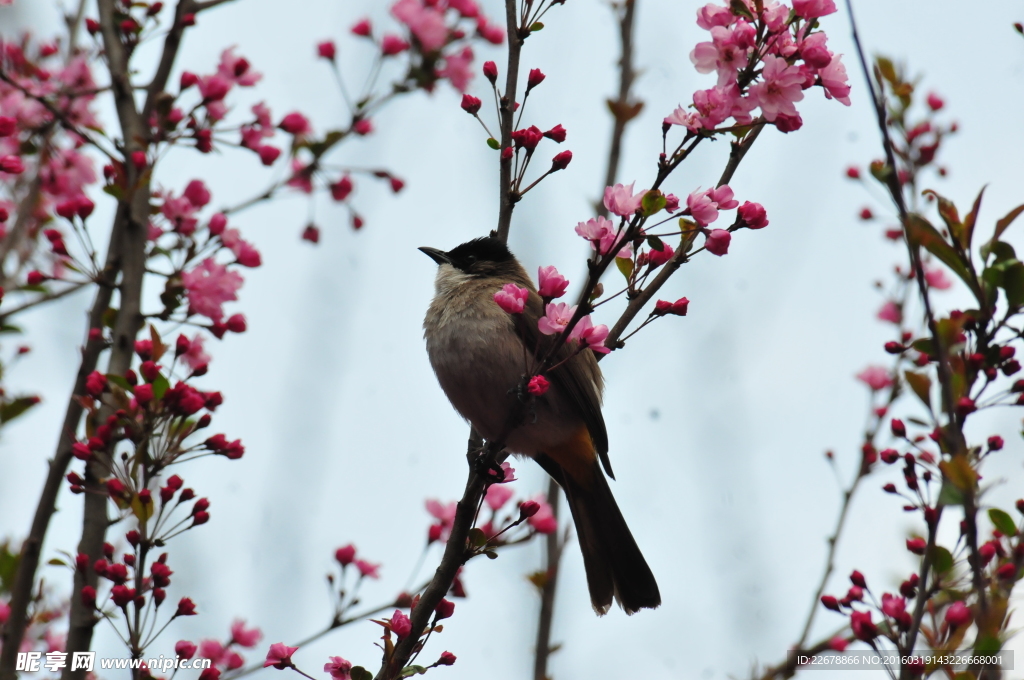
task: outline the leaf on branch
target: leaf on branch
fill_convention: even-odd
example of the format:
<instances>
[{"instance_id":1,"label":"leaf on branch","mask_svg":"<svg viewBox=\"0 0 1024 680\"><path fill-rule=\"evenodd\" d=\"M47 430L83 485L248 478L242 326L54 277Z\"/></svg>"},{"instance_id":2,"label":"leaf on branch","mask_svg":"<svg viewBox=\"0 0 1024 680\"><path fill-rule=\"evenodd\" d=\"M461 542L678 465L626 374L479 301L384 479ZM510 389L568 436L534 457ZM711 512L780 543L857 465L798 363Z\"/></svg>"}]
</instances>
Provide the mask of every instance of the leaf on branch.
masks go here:
<instances>
[{"instance_id":1,"label":"leaf on branch","mask_svg":"<svg viewBox=\"0 0 1024 680\"><path fill-rule=\"evenodd\" d=\"M930 392L932 383L930 377L922 373L917 373L909 371L905 371L904 376L906 381L914 392L927 408L931 409Z\"/></svg>"},{"instance_id":2,"label":"leaf on branch","mask_svg":"<svg viewBox=\"0 0 1024 680\"><path fill-rule=\"evenodd\" d=\"M945 264L971 289L980 303L984 306L984 298L965 262L952 247L926 219L919 215L910 213L907 220L906 231L912 245L923 247Z\"/></svg>"},{"instance_id":3,"label":"leaf on branch","mask_svg":"<svg viewBox=\"0 0 1024 680\"><path fill-rule=\"evenodd\" d=\"M34 397L21 397L0 405L0 424L5 424L23 414L40 401Z\"/></svg>"},{"instance_id":4,"label":"leaf on branch","mask_svg":"<svg viewBox=\"0 0 1024 680\"><path fill-rule=\"evenodd\" d=\"M983 187L976 198L971 210L965 218L963 223L966 243L962 242L962 246L965 251L969 251L973 237L973 233L977 222L977 218L979 213L984 192L987 187Z\"/></svg>"},{"instance_id":5,"label":"leaf on branch","mask_svg":"<svg viewBox=\"0 0 1024 680\"><path fill-rule=\"evenodd\" d=\"M932 560L932 564L935 571L939 573L944 573L951 570L954 563L953 558L949 550L941 546L936 545L931 549Z\"/></svg>"},{"instance_id":6,"label":"leaf on branch","mask_svg":"<svg viewBox=\"0 0 1024 680\"><path fill-rule=\"evenodd\" d=\"M616 257L615 261L618 269L628 281L630 278L634 268L632 258L626 258Z\"/></svg>"},{"instance_id":7,"label":"leaf on branch","mask_svg":"<svg viewBox=\"0 0 1024 680\"><path fill-rule=\"evenodd\" d=\"M667 201L663 193L659 190L652 190L645 193L641 201L642 212L646 216L650 216L655 214L661 210L667 205Z\"/></svg>"},{"instance_id":8,"label":"leaf on branch","mask_svg":"<svg viewBox=\"0 0 1024 680\"><path fill-rule=\"evenodd\" d=\"M640 101L631 103L627 102L623 103L616 100L608 99L606 102L610 112L617 122L626 123L639 115L644 107L644 102Z\"/></svg>"},{"instance_id":9,"label":"leaf on branch","mask_svg":"<svg viewBox=\"0 0 1024 680\"><path fill-rule=\"evenodd\" d=\"M947 461L940 461L939 467L943 474L943 478L948 481L961 492L973 492L977 483L978 477L977 471L972 468L965 455L955 455Z\"/></svg>"},{"instance_id":10,"label":"leaf on branch","mask_svg":"<svg viewBox=\"0 0 1024 680\"><path fill-rule=\"evenodd\" d=\"M355 666L350 671L351 680L373 680L373 674L361 666Z\"/></svg>"},{"instance_id":11,"label":"leaf on branch","mask_svg":"<svg viewBox=\"0 0 1024 680\"><path fill-rule=\"evenodd\" d=\"M997 241L1001 235L1024 210L1024 204L1023 204L1013 209L1005 216L996 222L995 230L991 242Z\"/></svg>"},{"instance_id":12,"label":"leaf on branch","mask_svg":"<svg viewBox=\"0 0 1024 680\"><path fill-rule=\"evenodd\" d=\"M988 516L994 527L1000 531L1004 535L1010 537L1014 536L1018 533L1016 524L1008 513L997 508L991 508L988 512Z\"/></svg>"},{"instance_id":13,"label":"leaf on branch","mask_svg":"<svg viewBox=\"0 0 1024 680\"><path fill-rule=\"evenodd\" d=\"M937 200L938 206L938 211L940 216L947 227L949 232L962 249L966 250L969 245L965 245L965 232L964 225L959 216L958 211L954 203L931 189L923 191L923 195L931 195Z\"/></svg>"}]
</instances>

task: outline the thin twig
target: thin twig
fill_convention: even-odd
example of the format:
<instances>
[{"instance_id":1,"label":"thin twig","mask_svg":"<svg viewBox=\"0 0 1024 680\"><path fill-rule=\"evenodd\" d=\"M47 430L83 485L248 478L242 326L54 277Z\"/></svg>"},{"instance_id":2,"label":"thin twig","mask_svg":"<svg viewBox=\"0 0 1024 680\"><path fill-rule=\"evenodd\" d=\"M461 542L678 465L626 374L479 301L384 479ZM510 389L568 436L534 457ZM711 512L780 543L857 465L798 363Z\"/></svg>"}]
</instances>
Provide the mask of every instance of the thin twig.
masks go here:
<instances>
[{"instance_id":1,"label":"thin twig","mask_svg":"<svg viewBox=\"0 0 1024 680\"><path fill-rule=\"evenodd\" d=\"M552 652L551 637L555 598L559 573L560 560L566 539L561 539L557 530L546 535L545 546L545 557L546 565L543 585L541 589L541 603L535 653L534 680L548 680L547 670L549 657ZM558 520L561 490L556 481L551 477L548 488L547 497L557 527Z\"/></svg>"}]
</instances>

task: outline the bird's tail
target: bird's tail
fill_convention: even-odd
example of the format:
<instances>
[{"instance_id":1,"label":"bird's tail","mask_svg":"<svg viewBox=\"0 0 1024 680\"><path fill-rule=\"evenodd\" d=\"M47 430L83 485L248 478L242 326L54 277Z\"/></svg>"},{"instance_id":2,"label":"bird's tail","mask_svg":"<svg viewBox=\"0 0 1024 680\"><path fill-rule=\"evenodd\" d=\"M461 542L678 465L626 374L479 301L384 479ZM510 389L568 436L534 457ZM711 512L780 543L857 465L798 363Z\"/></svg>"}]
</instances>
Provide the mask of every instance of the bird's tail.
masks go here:
<instances>
[{"instance_id":1,"label":"bird's tail","mask_svg":"<svg viewBox=\"0 0 1024 680\"><path fill-rule=\"evenodd\" d=\"M594 461L593 472L585 482L578 481L560 469L550 459L540 462L551 474L553 466L558 472L552 475L563 487L574 521L581 549L593 607L601 615L607 612L614 598L628 615L645 608L657 608L661 603L660 592L654 576L633 537L618 507L605 477Z\"/></svg>"}]
</instances>

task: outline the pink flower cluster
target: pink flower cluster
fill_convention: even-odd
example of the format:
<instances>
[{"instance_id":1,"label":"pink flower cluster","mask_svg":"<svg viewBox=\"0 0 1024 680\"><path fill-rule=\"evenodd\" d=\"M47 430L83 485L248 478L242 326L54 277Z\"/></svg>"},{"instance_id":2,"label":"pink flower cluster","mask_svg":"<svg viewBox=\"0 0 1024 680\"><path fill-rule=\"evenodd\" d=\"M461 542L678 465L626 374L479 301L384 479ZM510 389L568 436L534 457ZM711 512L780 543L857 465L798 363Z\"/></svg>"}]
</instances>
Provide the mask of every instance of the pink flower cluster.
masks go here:
<instances>
[{"instance_id":1,"label":"pink flower cluster","mask_svg":"<svg viewBox=\"0 0 1024 680\"><path fill-rule=\"evenodd\" d=\"M178 657L185 659L192 659L198 651L198 657L211 660L212 664L211 668L221 671L231 671L241 668L245 662L244 658L236 648L254 648L264 636L259 628L246 628L244 620L236 619L230 627L231 636L225 644L215 639L205 639L200 641L198 645L186 640L181 640L176 643L175 650Z\"/></svg>"},{"instance_id":2,"label":"pink flower cluster","mask_svg":"<svg viewBox=\"0 0 1024 680\"><path fill-rule=\"evenodd\" d=\"M433 63L438 61L442 64L434 69L433 78L446 79L460 92L465 92L472 77L473 49L463 42L466 36L463 20L475 25L475 35L492 44L499 45L504 41L505 31L503 26L489 21L475 0L399 0L391 6L391 14L408 30L407 37L385 32L379 39L375 38L373 27L369 19L362 19L350 29L353 34L375 41L383 57L390 57L411 50ZM326 52L321 44L321 56L333 59L334 50L332 44ZM425 85L429 89L433 86L431 82Z\"/></svg>"},{"instance_id":3,"label":"pink flower cluster","mask_svg":"<svg viewBox=\"0 0 1024 680\"><path fill-rule=\"evenodd\" d=\"M827 98L834 98L846 105L850 104L848 78L840 55L834 55L827 47L827 37L824 32L813 30L816 19L837 11L833 0L794 0L792 18L789 6L772 0L760 3L761 9L749 0L741 0L739 6L706 5L697 11L697 25L711 33L711 41L699 43L689 55L698 72L717 74L717 84L712 88L695 92L690 107L679 107L663 121L665 126L680 125L695 134L703 130L713 130L731 117L739 125L750 124L758 107L765 121L774 123L783 133L798 129L803 124L795 104L803 99L803 91L815 85L822 86Z\"/></svg>"}]
</instances>

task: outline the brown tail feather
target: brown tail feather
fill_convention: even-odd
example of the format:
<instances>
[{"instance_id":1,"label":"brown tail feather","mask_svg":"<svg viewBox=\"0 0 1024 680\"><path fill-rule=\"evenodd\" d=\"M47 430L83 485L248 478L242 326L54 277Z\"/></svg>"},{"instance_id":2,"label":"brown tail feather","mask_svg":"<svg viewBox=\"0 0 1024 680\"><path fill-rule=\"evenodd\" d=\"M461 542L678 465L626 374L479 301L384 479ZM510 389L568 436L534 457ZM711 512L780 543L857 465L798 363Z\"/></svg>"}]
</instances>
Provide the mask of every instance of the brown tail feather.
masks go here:
<instances>
[{"instance_id":1,"label":"brown tail feather","mask_svg":"<svg viewBox=\"0 0 1024 680\"><path fill-rule=\"evenodd\" d=\"M614 598L628 615L645 608L657 608L661 603L660 592L654 576L636 543L615 501L606 479L596 464L588 489L563 472L549 457L537 455L537 460L563 487L575 524L586 571L592 604L599 615L607 612Z\"/></svg>"}]
</instances>

